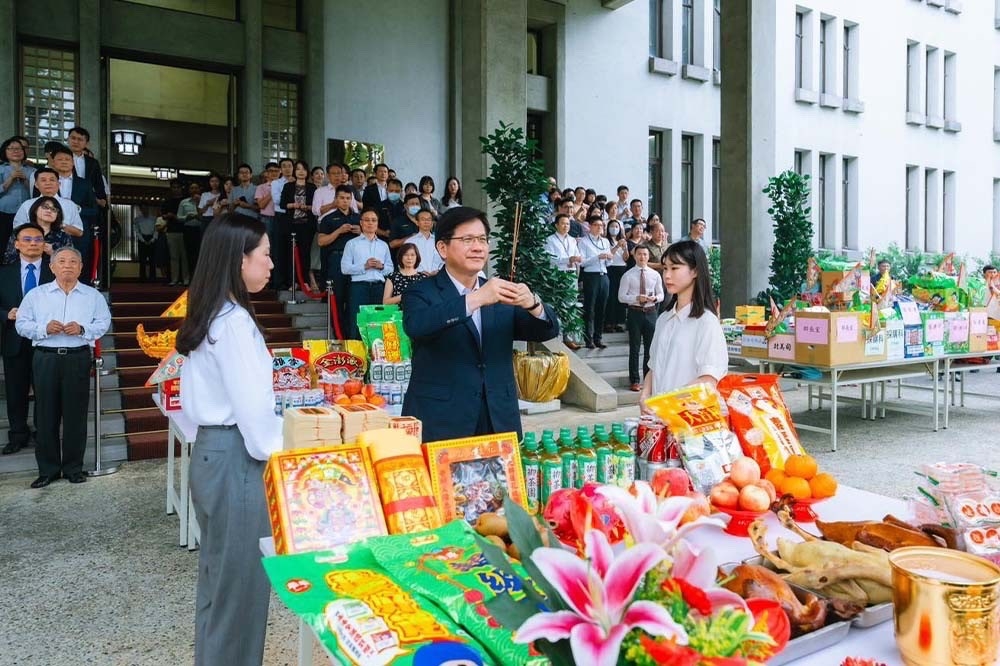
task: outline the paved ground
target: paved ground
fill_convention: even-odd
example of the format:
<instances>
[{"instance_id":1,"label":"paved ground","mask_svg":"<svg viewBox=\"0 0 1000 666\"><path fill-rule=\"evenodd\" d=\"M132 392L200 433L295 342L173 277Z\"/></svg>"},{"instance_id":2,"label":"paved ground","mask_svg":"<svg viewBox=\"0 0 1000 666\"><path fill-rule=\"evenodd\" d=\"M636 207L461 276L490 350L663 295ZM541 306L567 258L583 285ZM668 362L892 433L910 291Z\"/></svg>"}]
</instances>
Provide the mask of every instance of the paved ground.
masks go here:
<instances>
[{"instance_id":1,"label":"paved ground","mask_svg":"<svg viewBox=\"0 0 1000 666\"><path fill-rule=\"evenodd\" d=\"M62 481L40 491L27 488L34 475L0 476L0 566L3 570L0 604L0 665L48 666L57 664L140 665L184 664L192 661L196 554L177 547L177 518L164 515L165 462L127 463L118 474L75 486ZM861 422L857 406L843 409L840 450L832 454L826 437L803 432L806 448L843 483L900 498L914 488L913 467L923 461L965 460L998 466L996 403L969 397L966 408L954 409L951 429L933 433L929 417L889 413L885 421ZM296 623L278 600L272 599L265 663L271 666L295 663ZM551 426L606 423L634 414L631 409L612 414L589 414L568 408L556 414L525 418L525 428L536 430ZM789 387L785 397L802 422L821 424L827 412L804 414L806 392ZM992 371L969 376L969 389L1000 396L1000 376ZM929 403L930 392L904 389L904 398Z\"/></svg>"}]
</instances>

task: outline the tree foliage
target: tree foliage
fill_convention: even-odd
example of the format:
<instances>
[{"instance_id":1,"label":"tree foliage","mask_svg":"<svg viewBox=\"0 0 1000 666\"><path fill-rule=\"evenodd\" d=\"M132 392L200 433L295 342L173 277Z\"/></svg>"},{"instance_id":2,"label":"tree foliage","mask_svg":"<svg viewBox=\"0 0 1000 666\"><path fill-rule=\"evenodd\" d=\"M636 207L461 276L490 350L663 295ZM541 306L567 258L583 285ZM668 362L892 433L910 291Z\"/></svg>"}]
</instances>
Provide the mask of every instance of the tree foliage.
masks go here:
<instances>
[{"instance_id":1,"label":"tree foliage","mask_svg":"<svg viewBox=\"0 0 1000 666\"><path fill-rule=\"evenodd\" d=\"M811 220L811 209L808 205L810 191L808 175L803 176L790 169L769 179L768 185L763 191L772 201L767 211L774 222L774 239L770 268L769 290L758 297L761 304L767 304L769 294L780 304L800 293L806 274L808 260L813 253L813 226Z\"/></svg>"},{"instance_id":2,"label":"tree foliage","mask_svg":"<svg viewBox=\"0 0 1000 666\"><path fill-rule=\"evenodd\" d=\"M545 240L554 230L545 220L548 184L543 162L535 158L537 146L534 140L525 138L523 129L500 122L500 127L487 137L480 137L483 152L492 159L488 176L480 181L495 210L492 232L495 247L492 252L496 274L510 280L510 269L516 204L521 203L521 219L513 280L529 285L542 300L556 310L564 334L582 332L582 322L575 290L576 275L556 269L545 249Z\"/></svg>"}]
</instances>

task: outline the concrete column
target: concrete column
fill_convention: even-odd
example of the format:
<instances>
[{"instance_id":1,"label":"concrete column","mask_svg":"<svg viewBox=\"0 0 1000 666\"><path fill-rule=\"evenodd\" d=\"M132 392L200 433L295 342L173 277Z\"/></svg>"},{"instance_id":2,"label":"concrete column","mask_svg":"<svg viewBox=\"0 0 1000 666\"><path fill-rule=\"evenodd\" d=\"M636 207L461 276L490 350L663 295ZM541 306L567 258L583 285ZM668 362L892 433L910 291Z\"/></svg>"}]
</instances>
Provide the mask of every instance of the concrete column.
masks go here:
<instances>
[{"instance_id":1,"label":"concrete column","mask_svg":"<svg viewBox=\"0 0 1000 666\"><path fill-rule=\"evenodd\" d=\"M721 247L723 316L732 316L735 306L746 303L767 286L773 233L772 221L767 214L768 199L761 191L776 172L775 140L777 135L775 108L776 95L774 77L765 73L776 71L775 29L777 24L775 3L722 0L722 70L725 74L722 87L721 116Z\"/></svg>"},{"instance_id":2,"label":"concrete column","mask_svg":"<svg viewBox=\"0 0 1000 666\"><path fill-rule=\"evenodd\" d=\"M305 24L306 34L306 73L303 83L300 99L303 116L302 136L300 140L302 155L306 157L310 164L326 166L327 156L325 130L324 59L324 10L326 3L321 0L305 0L303 4L304 15L310 18Z\"/></svg>"},{"instance_id":3,"label":"concrete column","mask_svg":"<svg viewBox=\"0 0 1000 666\"><path fill-rule=\"evenodd\" d=\"M106 130L104 120L103 104L104 94L101 73L101 0L80 0L78 4L79 8L79 44L78 67L79 83L78 118L79 124L90 132L91 136L90 146L97 158L107 164L101 153L104 142L100 140Z\"/></svg>"},{"instance_id":4,"label":"concrete column","mask_svg":"<svg viewBox=\"0 0 1000 666\"><path fill-rule=\"evenodd\" d=\"M20 121L18 117L18 101L19 97L17 63L18 63L15 0L0 0L0 89L7 91L7 94L0 96L0 126L11 128L10 134L20 130Z\"/></svg>"},{"instance_id":5,"label":"concrete column","mask_svg":"<svg viewBox=\"0 0 1000 666\"><path fill-rule=\"evenodd\" d=\"M488 175L488 161L481 151L479 137L491 134L502 122L524 128L526 118L526 98L527 0L462 0L459 7L461 30L461 78L463 87L461 101L461 156L463 199L465 204L485 208L488 200L476 180Z\"/></svg>"},{"instance_id":6,"label":"concrete column","mask_svg":"<svg viewBox=\"0 0 1000 666\"><path fill-rule=\"evenodd\" d=\"M236 162L248 162L258 173L264 165L262 145L262 91L263 69L262 59L263 31L262 0L244 0L240 4L245 37L245 64L239 80L238 101L237 109L240 115L239 144Z\"/></svg>"}]
</instances>

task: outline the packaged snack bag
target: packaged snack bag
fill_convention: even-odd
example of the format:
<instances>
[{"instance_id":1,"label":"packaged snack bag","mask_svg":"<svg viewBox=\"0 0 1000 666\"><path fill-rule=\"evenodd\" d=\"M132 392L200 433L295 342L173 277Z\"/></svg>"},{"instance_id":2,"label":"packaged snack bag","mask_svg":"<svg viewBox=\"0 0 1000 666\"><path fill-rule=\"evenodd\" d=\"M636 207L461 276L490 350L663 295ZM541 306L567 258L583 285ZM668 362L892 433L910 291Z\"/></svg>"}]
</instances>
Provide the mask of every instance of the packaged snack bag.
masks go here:
<instances>
[{"instance_id":1,"label":"packaged snack bag","mask_svg":"<svg viewBox=\"0 0 1000 666\"><path fill-rule=\"evenodd\" d=\"M549 663L544 657L531 655L529 646L513 643L511 632L503 627L490 613L484 602L495 596L508 593L514 600L524 597L520 579L506 575L489 564L475 540L472 527L462 521L453 521L438 529L417 534L373 538L367 541L373 555L382 567L406 589L432 601L449 617L472 635L496 662L505 666L538 665ZM519 576L527 580L527 575L515 567Z\"/></svg>"},{"instance_id":2,"label":"packaged snack bag","mask_svg":"<svg viewBox=\"0 0 1000 666\"><path fill-rule=\"evenodd\" d=\"M275 391L298 390L303 390L312 388L309 364L309 350L300 348L272 349L273 376L272 374L273 387Z\"/></svg>"},{"instance_id":3,"label":"packaged snack bag","mask_svg":"<svg viewBox=\"0 0 1000 666\"><path fill-rule=\"evenodd\" d=\"M374 362L384 362L397 363L412 359L410 341L403 329L402 313L397 305L367 305L360 308L357 319L357 323L370 360Z\"/></svg>"},{"instance_id":4,"label":"packaged snack bag","mask_svg":"<svg viewBox=\"0 0 1000 666\"><path fill-rule=\"evenodd\" d=\"M333 663L343 666L373 666L445 663L450 659L463 659L474 664L492 664L479 645L432 604L406 590L381 568L366 546L358 544L325 552L265 557L263 564L273 588L286 606L306 622L332 657Z\"/></svg>"},{"instance_id":5,"label":"packaged snack bag","mask_svg":"<svg viewBox=\"0 0 1000 666\"><path fill-rule=\"evenodd\" d=\"M697 384L647 399L647 404L667 425L679 444L681 461L691 477L696 490L708 495L712 486L721 481L728 473L733 460L743 455L738 439L729 429L727 419L723 414L718 393L709 385Z\"/></svg>"},{"instance_id":6,"label":"packaged snack bag","mask_svg":"<svg viewBox=\"0 0 1000 666\"><path fill-rule=\"evenodd\" d=\"M753 458L760 466L763 474L773 468L783 469L785 460L791 455L804 453L785 401L781 395L778 375L754 375L730 374L720 380L717 389L728 407L730 424L739 439L744 455Z\"/></svg>"}]
</instances>

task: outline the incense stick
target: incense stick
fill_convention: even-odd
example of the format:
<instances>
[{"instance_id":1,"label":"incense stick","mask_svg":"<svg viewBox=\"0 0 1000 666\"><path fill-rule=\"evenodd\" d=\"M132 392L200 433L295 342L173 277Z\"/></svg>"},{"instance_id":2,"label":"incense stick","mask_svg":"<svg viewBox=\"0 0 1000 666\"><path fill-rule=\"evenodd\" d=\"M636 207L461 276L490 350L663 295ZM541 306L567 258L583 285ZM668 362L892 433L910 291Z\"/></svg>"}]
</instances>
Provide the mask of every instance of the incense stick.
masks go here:
<instances>
[{"instance_id":1,"label":"incense stick","mask_svg":"<svg viewBox=\"0 0 1000 666\"><path fill-rule=\"evenodd\" d=\"M519 235L521 222L522 208L522 203L515 203L512 236L511 254L509 278L513 282L515 279L516 254L519 241Z\"/></svg>"}]
</instances>

